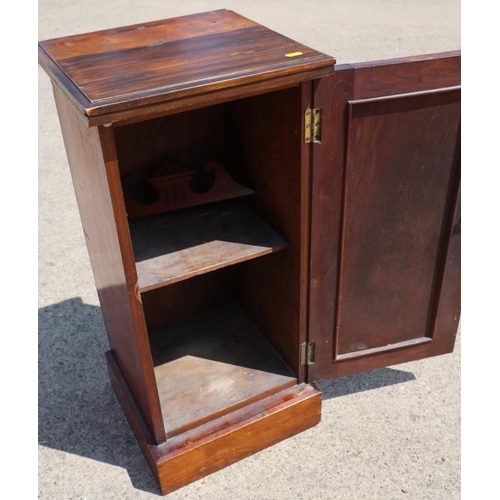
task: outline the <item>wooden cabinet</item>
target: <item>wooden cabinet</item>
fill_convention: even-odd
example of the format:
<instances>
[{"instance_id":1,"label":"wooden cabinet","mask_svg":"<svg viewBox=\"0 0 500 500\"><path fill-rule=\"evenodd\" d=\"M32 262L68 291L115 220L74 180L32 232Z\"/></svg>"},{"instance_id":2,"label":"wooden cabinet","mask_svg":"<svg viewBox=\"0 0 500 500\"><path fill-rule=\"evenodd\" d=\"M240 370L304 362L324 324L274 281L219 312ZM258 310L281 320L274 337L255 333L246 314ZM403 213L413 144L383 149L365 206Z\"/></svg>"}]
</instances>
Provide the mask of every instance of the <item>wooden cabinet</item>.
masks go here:
<instances>
[{"instance_id":1,"label":"wooden cabinet","mask_svg":"<svg viewBox=\"0 0 500 500\"><path fill-rule=\"evenodd\" d=\"M321 395L311 382L452 351L459 316L459 222L458 215L460 103L460 55L455 53L368 64L335 66L335 59L295 42L234 13L224 10L40 42L40 62L51 79L81 218L110 345L106 355L112 384L163 493L167 493L320 422Z\"/></svg>"}]
</instances>

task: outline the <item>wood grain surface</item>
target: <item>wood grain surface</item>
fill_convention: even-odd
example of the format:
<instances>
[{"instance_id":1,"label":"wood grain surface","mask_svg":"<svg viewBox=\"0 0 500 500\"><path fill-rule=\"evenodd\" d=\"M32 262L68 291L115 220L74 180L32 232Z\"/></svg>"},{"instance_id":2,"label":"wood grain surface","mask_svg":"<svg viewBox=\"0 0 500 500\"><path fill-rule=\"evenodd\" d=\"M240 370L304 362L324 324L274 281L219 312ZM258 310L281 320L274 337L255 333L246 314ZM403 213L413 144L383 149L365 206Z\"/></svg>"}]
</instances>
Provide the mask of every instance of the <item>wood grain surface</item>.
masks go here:
<instances>
[{"instance_id":1,"label":"wood grain surface","mask_svg":"<svg viewBox=\"0 0 500 500\"><path fill-rule=\"evenodd\" d=\"M253 209L244 203L227 202L184 211L176 213L148 217L130 222L131 234L134 250L140 290L142 292L212 271L287 248L287 242L257 215Z\"/></svg>"},{"instance_id":2,"label":"wood grain surface","mask_svg":"<svg viewBox=\"0 0 500 500\"><path fill-rule=\"evenodd\" d=\"M335 76L319 81L314 104L324 107L324 135L329 141L317 146L318 155L314 155L312 239L310 336L317 344L317 362L309 367L311 380L340 376L451 351L457 329L460 306L459 277L459 244L451 228L459 226L455 213L460 167L460 53L447 53L435 55L336 67ZM335 138L335 144L345 144L343 149L331 150L330 138ZM325 184L329 177L337 182Z\"/></svg>"},{"instance_id":3,"label":"wood grain surface","mask_svg":"<svg viewBox=\"0 0 500 500\"><path fill-rule=\"evenodd\" d=\"M171 438L161 445L154 445L149 442L146 426L132 396L111 352L106 355L111 381L114 389L161 490L164 495L251 455L313 426L319 423L321 416L321 393L310 385L301 384L290 387L221 416Z\"/></svg>"},{"instance_id":4,"label":"wood grain surface","mask_svg":"<svg viewBox=\"0 0 500 500\"><path fill-rule=\"evenodd\" d=\"M288 243L288 248L284 251L246 262L241 265L241 275L239 298L248 315L268 337L296 374L300 376L299 347L306 337L305 318L307 284L304 279L307 275L307 264L304 260L309 243L307 228L309 213L308 196L303 193L308 190L308 183L303 181L309 175L309 164L302 164L302 118L308 101L300 86L238 101L227 107L226 124L228 128L228 143L233 165L241 166L242 173L248 180L248 185L255 190L255 195L250 199L255 209Z\"/></svg>"},{"instance_id":5,"label":"wood grain surface","mask_svg":"<svg viewBox=\"0 0 500 500\"><path fill-rule=\"evenodd\" d=\"M121 194L121 186L112 133L109 129L104 127L88 128L83 118L68 101L59 89L55 86L54 93L83 229L110 346L146 421L155 440L160 443L164 438L163 424L154 375L152 361L143 309L136 291L137 277L125 210Z\"/></svg>"},{"instance_id":6,"label":"wood grain surface","mask_svg":"<svg viewBox=\"0 0 500 500\"><path fill-rule=\"evenodd\" d=\"M157 476L162 493L166 494L182 486L238 461L318 424L321 418L321 393L310 385L300 384L284 390L263 400L256 402L230 414L229 418L223 417L173 438L162 446L154 447L151 451L158 466Z\"/></svg>"},{"instance_id":7,"label":"wood grain surface","mask_svg":"<svg viewBox=\"0 0 500 500\"><path fill-rule=\"evenodd\" d=\"M150 290L141 294L148 331L153 332L205 314L222 305L233 302L236 295L237 278L239 265L223 267L216 271L196 276L192 278Z\"/></svg>"},{"instance_id":8,"label":"wood grain surface","mask_svg":"<svg viewBox=\"0 0 500 500\"><path fill-rule=\"evenodd\" d=\"M323 69L333 71L334 58L298 43L241 16L231 11L220 10L211 12L44 41L39 43L39 61L44 68L62 87L87 116L123 111L189 95L292 75L302 74L301 80L308 80L307 72Z\"/></svg>"},{"instance_id":9,"label":"wood grain surface","mask_svg":"<svg viewBox=\"0 0 500 500\"><path fill-rule=\"evenodd\" d=\"M337 351L339 355L398 343L432 335L431 329L442 248L442 228L449 210L448 189L456 167L455 150L460 113L460 91L455 90L439 93L430 93L388 100L353 101L350 105L344 207L344 225L340 279L340 292L337 321L338 332Z\"/></svg>"},{"instance_id":10,"label":"wood grain surface","mask_svg":"<svg viewBox=\"0 0 500 500\"><path fill-rule=\"evenodd\" d=\"M170 328L154 332L151 336L151 343L155 365L155 372L167 438L199 425L269 395L296 384L296 378L262 334L235 304L218 309L201 317Z\"/></svg>"}]
</instances>

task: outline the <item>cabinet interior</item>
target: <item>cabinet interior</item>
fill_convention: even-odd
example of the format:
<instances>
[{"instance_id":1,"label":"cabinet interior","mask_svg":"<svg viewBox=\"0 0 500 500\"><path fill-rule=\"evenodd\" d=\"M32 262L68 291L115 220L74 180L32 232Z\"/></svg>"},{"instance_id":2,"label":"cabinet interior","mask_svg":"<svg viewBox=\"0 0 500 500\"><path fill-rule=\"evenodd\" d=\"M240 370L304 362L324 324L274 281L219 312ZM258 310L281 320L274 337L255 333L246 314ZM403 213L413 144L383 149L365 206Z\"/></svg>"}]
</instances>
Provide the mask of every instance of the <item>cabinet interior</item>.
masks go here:
<instances>
[{"instance_id":1,"label":"cabinet interior","mask_svg":"<svg viewBox=\"0 0 500 500\"><path fill-rule=\"evenodd\" d=\"M165 163L195 170L207 162L218 163L239 186L236 196L160 213L128 218L146 324L148 330L158 390L167 438L297 384L299 377L299 344L305 333L301 330L305 293L301 287L301 253L306 247L301 226L307 215L301 203L301 150L300 131L302 114L301 89L297 86L282 90L154 119L115 127L114 132L117 155L125 196L130 188L128 178L144 180Z\"/></svg>"}]
</instances>

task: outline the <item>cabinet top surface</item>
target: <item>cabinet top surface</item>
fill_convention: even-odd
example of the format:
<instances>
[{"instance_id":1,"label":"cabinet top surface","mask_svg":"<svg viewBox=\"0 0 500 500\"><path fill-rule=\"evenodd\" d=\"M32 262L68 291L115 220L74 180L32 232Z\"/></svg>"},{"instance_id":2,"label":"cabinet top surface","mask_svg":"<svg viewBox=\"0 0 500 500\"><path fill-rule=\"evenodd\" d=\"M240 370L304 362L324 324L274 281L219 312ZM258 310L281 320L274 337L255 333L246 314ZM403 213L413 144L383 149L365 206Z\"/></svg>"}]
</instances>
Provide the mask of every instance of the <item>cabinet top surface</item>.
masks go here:
<instances>
[{"instance_id":1,"label":"cabinet top surface","mask_svg":"<svg viewBox=\"0 0 500 500\"><path fill-rule=\"evenodd\" d=\"M333 67L335 59L292 40L228 10L204 13L43 41L39 43L39 61L51 78L61 85L87 116L98 115L146 106L181 98L186 95L199 94L280 77L302 74L305 81L313 70Z\"/></svg>"}]
</instances>

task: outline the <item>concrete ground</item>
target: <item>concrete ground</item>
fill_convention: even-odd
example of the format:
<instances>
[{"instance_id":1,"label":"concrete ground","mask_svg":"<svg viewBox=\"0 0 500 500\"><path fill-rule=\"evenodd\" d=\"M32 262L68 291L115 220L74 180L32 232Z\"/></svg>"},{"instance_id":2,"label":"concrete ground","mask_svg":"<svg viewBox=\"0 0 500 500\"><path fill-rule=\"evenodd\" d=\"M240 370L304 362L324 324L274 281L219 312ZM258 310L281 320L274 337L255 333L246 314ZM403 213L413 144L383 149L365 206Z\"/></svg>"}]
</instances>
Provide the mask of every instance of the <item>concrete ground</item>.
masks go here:
<instances>
[{"instance_id":1,"label":"concrete ground","mask_svg":"<svg viewBox=\"0 0 500 500\"><path fill-rule=\"evenodd\" d=\"M453 500L460 498L460 339L453 354L383 369L320 384L324 392L322 422L316 427L171 494L168 499L241 500L310 499ZM102 354L108 348L48 78L41 69L39 75L39 499L158 499L159 491L111 388ZM411 2L406 0L268 1L198 1L182 2L118 0L77 2L66 0L39 0L39 40L227 7L305 44L332 55L343 63L460 49L460 2L456 0L425 0Z\"/></svg>"}]
</instances>

